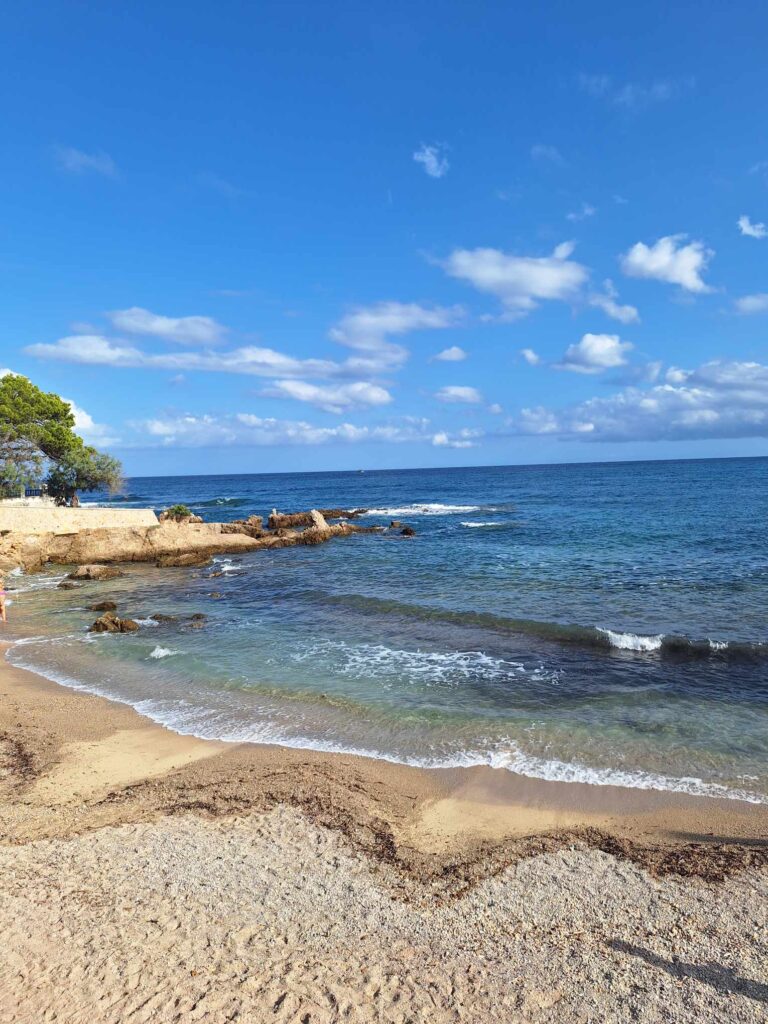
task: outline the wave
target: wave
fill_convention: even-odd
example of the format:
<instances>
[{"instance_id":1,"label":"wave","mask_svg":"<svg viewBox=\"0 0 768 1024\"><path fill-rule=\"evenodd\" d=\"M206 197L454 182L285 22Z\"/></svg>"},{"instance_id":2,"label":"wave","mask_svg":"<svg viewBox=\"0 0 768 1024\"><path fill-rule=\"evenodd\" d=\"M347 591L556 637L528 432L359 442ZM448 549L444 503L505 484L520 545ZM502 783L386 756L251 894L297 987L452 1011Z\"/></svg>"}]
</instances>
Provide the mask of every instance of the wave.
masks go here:
<instances>
[{"instance_id":1,"label":"wave","mask_svg":"<svg viewBox=\"0 0 768 1024\"><path fill-rule=\"evenodd\" d=\"M228 507L238 507L249 503L250 499L243 497L216 497L218 498L195 502L189 502L195 508L212 508L225 506Z\"/></svg>"},{"instance_id":2,"label":"wave","mask_svg":"<svg viewBox=\"0 0 768 1024\"><path fill-rule=\"evenodd\" d=\"M438 503L416 503L398 507L378 508L368 509L365 515L378 516L416 516L462 514L481 512L494 512L498 510L490 507L474 505L454 505Z\"/></svg>"},{"instance_id":3,"label":"wave","mask_svg":"<svg viewBox=\"0 0 768 1024\"><path fill-rule=\"evenodd\" d=\"M682 793L692 796L734 800L756 804L768 804L768 796L747 789L735 788L696 777L675 777L647 771L593 767L577 761L569 762L527 754L512 740L497 743L491 750L467 750L426 756L398 753L348 742L291 732L291 727L273 720L247 724L228 722L219 711L189 704L188 700L147 698L130 700L100 686L83 682L55 669L28 663L18 655L11 659L13 664L77 691L91 693L130 706L153 721L183 735L190 735L201 739L237 743L273 744L285 747L360 756L427 769L461 768L483 766L507 770L522 776L548 781Z\"/></svg>"},{"instance_id":4,"label":"wave","mask_svg":"<svg viewBox=\"0 0 768 1024\"><path fill-rule=\"evenodd\" d=\"M172 649L156 646L149 655L149 658L156 659L160 659L172 656L178 653Z\"/></svg>"},{"instance_id":5,"label":"wave","mask_svg":"<svg viewBox=\"0 0 768 1024\"><path fill-rule=\"evenodd\" d=\"M423 622L434 621L461 626L476 626L502 634L528 636L547 642L588 647L610 653L653 655L681 659L716 659L762 661L768 658L768 641L713 641L708 638L698 639L676 634L637 634L602 627L506 617L487 612L467 611L420 605L356 594L330 594L325 591L298 591L293 596L322 602L326 606L336 606L365 615L396 616Z\"/></svg>"},{"instance_id":6,"label":"wave","mask_svg":"<svg viewBox=\"0 0 768 1024\"><path fill-rule=\"evenodd\" d=\"M479 521L475 522L467 521L463 521L459 524L463 527L470 528L495 527L501 527L509 524L505 522L493 521Z\"/></svg>"},{"instance_id":7,"label":"wave","mask_svg":"<svg viewBox=\"0 0 768 1024\"><path fill-rule=\"evenodd\" d=\"M318 658L333 658L338 663L333 667L345 675L367 679L379 679L412 680L428 686L460 683L469 680L481 678L488 681L508 679L511 675L550 679L557 674L539 669L529 670L520 662L494 657L482 651L430 651L392 648L382 644L350 644L340 640L321 640L301 647L291 655L294 661L301 662Z\"/></svg>"},{"instance_id":8,"label":"wave","mask_svg":"<svg viewBox=\"0 0 768 1024\"><path fill-rule=\"evenodd\" d=\"M661 650L665 638L663 634L655 635L638 635L631 633L622 633L598 627L598 632L606 636L610 645L616 649L640 652L649 652Z\"/></svg>"}]
</instances>

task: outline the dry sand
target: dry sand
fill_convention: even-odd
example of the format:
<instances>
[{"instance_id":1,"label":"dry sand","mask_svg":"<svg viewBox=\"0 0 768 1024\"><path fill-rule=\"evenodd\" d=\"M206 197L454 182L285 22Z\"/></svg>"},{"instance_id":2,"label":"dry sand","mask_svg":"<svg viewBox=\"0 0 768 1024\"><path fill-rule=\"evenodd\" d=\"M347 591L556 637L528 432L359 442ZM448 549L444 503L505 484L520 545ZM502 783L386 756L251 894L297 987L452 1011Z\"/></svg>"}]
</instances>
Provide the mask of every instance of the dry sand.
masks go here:
<instances>
[{"instance_id":1,"label":"dry sand","mask_svg":"<svg viewBox=\"0 0 768 1024\"><path fill-rule=\"evenodd\" d=\"M768 807L602 787L543 783L492 770L429 772L357 758L245 745L214 744L175 735L122 706L60 687L0 663L0 1022L121 1022L325 1021L700 1022L768 1021Z\"/></svg>"}]
</instances>

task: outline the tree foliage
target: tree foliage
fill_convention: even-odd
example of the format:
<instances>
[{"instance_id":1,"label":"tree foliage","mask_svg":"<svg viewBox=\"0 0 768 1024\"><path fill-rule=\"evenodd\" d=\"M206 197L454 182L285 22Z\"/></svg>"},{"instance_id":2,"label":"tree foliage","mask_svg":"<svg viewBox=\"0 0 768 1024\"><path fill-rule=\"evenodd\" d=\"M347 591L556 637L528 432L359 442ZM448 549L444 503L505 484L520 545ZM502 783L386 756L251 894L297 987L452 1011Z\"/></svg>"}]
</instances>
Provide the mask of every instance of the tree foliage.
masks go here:
<instances>
[{"instance_id":1,"label":"tree foliage","mask_svg":"<svg viewBox=\"0 0 768 1024\"><path fill-rule=\"evenodd\" d=\"M119 461L89 446L74 432L75 420L71 406L56 394L43 392L24 376L6 373L0 380L0 480L7 488L41 483L46 475L49 492L59 501L70 501L78 490L93 490L103 487L116 491L121 483L121 469Z\"/></svg>"}]
</instances>

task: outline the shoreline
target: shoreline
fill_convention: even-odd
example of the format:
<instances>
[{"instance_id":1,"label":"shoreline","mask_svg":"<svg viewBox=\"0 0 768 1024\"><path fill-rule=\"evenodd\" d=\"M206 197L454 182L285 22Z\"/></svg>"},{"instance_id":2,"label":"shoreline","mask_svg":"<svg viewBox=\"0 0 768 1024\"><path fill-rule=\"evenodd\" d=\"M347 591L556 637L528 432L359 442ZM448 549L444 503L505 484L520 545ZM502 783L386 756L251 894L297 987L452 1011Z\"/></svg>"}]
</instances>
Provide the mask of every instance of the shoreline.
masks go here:
<instances>
[{"instance_id":1,"label":"shoreline","mask_svg":"<svg viewBox=\"0 0 768 1024\"><path fill-rule=\"evenodd\" d=\"M534 779L499 767L421 768L350 754L277 746L198 739L175 732L146 718L127 704L75 690L29 670L13 667L4 656L10 644L0 644L0 739L5 742L7 770L0 805L0 843L22 843L45 837L67 837L97 828L189 812L210 816L239 815L284 804L303 810L319 822L344 833L358 850L397 865L405 873L429 883L459 857L476 880L543 850L561 849L576 842L614 852L657 873L675 870L712 879L744 867L768 863L768 805L660 791Z\"/></svg>"}]
</instances>

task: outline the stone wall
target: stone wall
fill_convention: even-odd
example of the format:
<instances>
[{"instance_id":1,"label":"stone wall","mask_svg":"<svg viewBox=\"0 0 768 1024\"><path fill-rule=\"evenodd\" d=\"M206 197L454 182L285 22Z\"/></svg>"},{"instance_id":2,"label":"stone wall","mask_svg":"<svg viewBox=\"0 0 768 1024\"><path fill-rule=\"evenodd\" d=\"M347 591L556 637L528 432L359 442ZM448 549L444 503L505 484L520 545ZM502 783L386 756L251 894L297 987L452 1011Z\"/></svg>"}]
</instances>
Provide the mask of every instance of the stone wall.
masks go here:
<instances>
[{"instance_id":1,"label":"stone wall","mask_svg":"<svg viewBox=\"0 0 768 1024\"><path fill-rule=\"evenodd\" d=\"M22 507L0 504L0 531L31 534L74 534L84 530L111 528L157 527L158 521L153 509L118 509L94 507L71 508L67 507Z\"/></svg>"}]
</instances>

